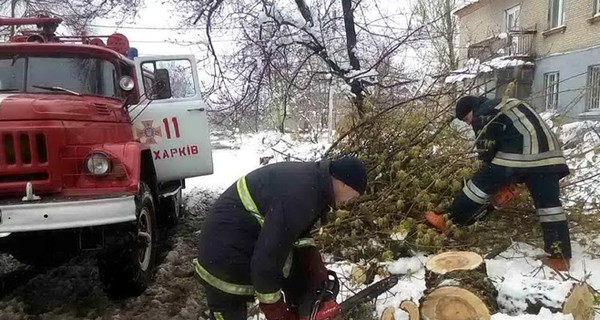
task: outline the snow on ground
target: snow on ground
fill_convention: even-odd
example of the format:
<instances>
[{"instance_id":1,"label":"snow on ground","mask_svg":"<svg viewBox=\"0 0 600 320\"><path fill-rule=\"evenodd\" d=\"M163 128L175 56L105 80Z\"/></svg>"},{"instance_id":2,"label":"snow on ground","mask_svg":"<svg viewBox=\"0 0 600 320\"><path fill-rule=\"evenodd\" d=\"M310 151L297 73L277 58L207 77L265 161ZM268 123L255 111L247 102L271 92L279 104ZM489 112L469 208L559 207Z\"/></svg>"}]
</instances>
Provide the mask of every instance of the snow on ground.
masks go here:
<instances>
[{"instance_id":1,"label":"snow on ground","mask_svg":"<svg viewBox=\"0 0 600 320\"><path fill-rule=\"evenodd\" d=\"M541 249L522 243L514 243L511 247L493 259L486 260L487 271L500 293L498 300L502 313L497 313L492 316L492 320L524 319L563 320L572 319L572 315L565 315L542 308L537 315L523 315L523 307L527 297L544 294L550 300L555 300L557 306L571 288L573 280L564 281L554 272L546 267L542 267L541 262L535 257L543 253ZM261 166L260 161L262 157L271 157L269 163L291 160L318 160L329 146L322 137L316 144L306 139L299 140L289 135L283 135L272 132L264 132L256 134L232 135L219 135L214 138L213 144L214 174L210 176L187 179L188 190L207 189L217 192L224 190L243 175ZM398 307L402 301L407 300L418 302L422 297L425 289L424 266L428 258L425 254L409 258L402 258L392 263L381 263L390 273L402 275L397 285L376 299L376 312L378 318L387 306ZM600 289L600 261L587 252L587 248L573 241L573 257L569 275L577 280L587 278L588 284L597 290ZM561 140L568 145L567 154L571 154L582 148L593 146L599 139L593 136L594 131L589 129L593 124L586 122L564 126L561 135ZM359 265L345 261L331 261L326 257L329 268L338 274L341 284L341 289L338 299L339 303L367 286L363 284L357 284L352 279L352 269ZM576 177L588 176L593 173L597 158L589 159L586 154L585 160L577 159L570 160L570 165L578 169L574 173ZM395 320L409 319L404 311L397 309ZM580 162L594 160L584 166ZM380 276L375 276L374 281L382 280ZM568 141L579 140L569 146ZM188 192L189 197L198 192ZM251 319L263 319L260 315ZM595 319L600 320L600 315L596 315ZM582 192L580 189L571 192ZM594 238L590 241L600 241Z\"/></svg>"},{"instance_id":2,"label":"snow on ground","mask_svg":"<svg viewBox=\"0 0 600 320\"><path fill-rule=\"evenodd\" d=\"M600 163L600 121L582 121L563 125L561 129L560 137L562 142L565 146L565 155L569 158L568 162L569 166L572 171L570 177L566 178L569 182L564 189L566 193L566 204L571 207L579 207L580 209L591 210L597 209L600 205L600 176L598 170Z\"/></svg>"},{"instance_id":3,"label":"snow on ground","mask_svg":"<svg viewBox=\"0 0 600 320\"><path fill-rule=\"evenodd\" d=\"M542 250L523 243L513 243L513 245L494 258L486 260L487 273L499 292L498 301L501 312L494 314L492 320L524 319L555 320L563 320L572 319L572 316L559 313L553 313L543 307L537 315L525 314L527 299L544 297L549 306L560 308L564 299L570 291L575 280L562 280L553 270L543 266L536 256L543 254ZM389 273L403 275L396 286L378 298L376 302L377 317L381 317L384 309L390 306L397 308L403 300L411 300L417 303L423 296L425 289L425 271L424 266L429 257L422 255L409 258L401 258L392 263L385 264ZM600 289L600 259L593 258L585 252L585 248L573 241L573 256L569 276L577 280L588 278L587 283L596 290ZM355 264L347 262L337 262L327 266L338 274L341 280L343 289L338 298L339 303L355 292L364 289L366 285L354 285L351 274ZM401 310L397 309L395 320L408 320L408 314ZM600 315L596 315L595 319L600 320ZM382 279L375 276L375 281Z\"/></svg>"}]
</instances>

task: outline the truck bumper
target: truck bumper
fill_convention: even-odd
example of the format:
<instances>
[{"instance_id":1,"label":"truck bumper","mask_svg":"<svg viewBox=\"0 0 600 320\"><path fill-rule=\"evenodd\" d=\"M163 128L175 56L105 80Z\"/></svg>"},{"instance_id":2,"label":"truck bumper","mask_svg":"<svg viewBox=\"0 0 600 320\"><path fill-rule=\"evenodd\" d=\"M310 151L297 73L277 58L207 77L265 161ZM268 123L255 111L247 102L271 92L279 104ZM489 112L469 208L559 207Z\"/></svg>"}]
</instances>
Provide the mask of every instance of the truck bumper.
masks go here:
<instances>
[{"instance_id":1,"label":"truck bumper","mask_svg":"<svg viewBox=\"0 0 600 320\"><path fill-rule=\"evenodd\" d=\"M28 203L9 205L0 205L0 236L6 236L10 233L19 232L54 230L98 226L132 221L136 220L136 210L134 196L124 196L122 197L101 199L59 202L35 203Z\"/></svg>"}]
</instances>

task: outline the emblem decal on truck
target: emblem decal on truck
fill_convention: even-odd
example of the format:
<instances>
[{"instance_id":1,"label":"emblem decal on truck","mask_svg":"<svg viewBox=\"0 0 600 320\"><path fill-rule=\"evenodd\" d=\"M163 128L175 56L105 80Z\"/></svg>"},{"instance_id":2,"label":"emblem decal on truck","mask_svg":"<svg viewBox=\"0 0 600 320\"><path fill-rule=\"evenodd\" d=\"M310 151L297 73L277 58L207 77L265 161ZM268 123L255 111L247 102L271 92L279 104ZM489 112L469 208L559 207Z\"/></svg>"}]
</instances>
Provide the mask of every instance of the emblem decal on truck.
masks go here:
<instances>
[{"instance_id":1,"label":"emblem decal on truck","mask_svg":"<svg viewBox=\"0 0 600 320\"><path fill-rule=\"evenodd\" d=\"M157 142L155 138L158 137L162 137L161 127L159 126L153 127L153 120L147 120L145 121L141 121L143 128L141 129L136 129L136 133L141 142L149 144L156 144Z\"/></svg>"}]
</instances>

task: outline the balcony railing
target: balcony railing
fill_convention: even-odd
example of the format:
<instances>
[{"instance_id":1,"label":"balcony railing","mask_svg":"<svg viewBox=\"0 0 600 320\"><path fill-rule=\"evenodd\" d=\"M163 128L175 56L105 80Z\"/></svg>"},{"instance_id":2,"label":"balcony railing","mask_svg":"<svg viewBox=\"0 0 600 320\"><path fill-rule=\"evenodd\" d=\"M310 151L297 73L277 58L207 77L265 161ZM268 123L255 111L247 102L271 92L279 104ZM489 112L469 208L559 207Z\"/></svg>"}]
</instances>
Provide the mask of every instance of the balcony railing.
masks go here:
<instances>
[{"instance_id":1,"label":"balcony railing","mask_svg":"<svg viewBox=\"0 0 600 320\"><path fill-rule=\"evenodd\" d=\"M534 45L534 41L537 30L513 30L485 40L469 46L468 51L468 59L474 58L482 62L498 57L503 57L507 56L512 57L531 57L535 56Z\"/></svg>"}]
</instances>

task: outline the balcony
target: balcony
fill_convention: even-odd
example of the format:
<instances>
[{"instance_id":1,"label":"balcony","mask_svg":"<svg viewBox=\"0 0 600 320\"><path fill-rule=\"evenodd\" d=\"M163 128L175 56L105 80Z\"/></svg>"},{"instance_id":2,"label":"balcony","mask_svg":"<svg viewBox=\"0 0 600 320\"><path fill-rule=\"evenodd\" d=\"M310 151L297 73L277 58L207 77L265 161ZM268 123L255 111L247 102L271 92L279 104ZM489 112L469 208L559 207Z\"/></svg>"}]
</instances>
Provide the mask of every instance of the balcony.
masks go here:
<instances>
[{"instance_id":1,"label":"balcony","mask_svg":"<svg viewBox=\"0 0 600 320\"><path fill-rule=\"evenodd\" d=\"M469 59L476 59L482 62L490 60L499 57L513 57L532 58L535 56L534 45L534 41L537 30L512 30L507 33L503 33L497 36L491 37L480 42L469 46L467 53Z\"/></svg>"}]
</instances>

